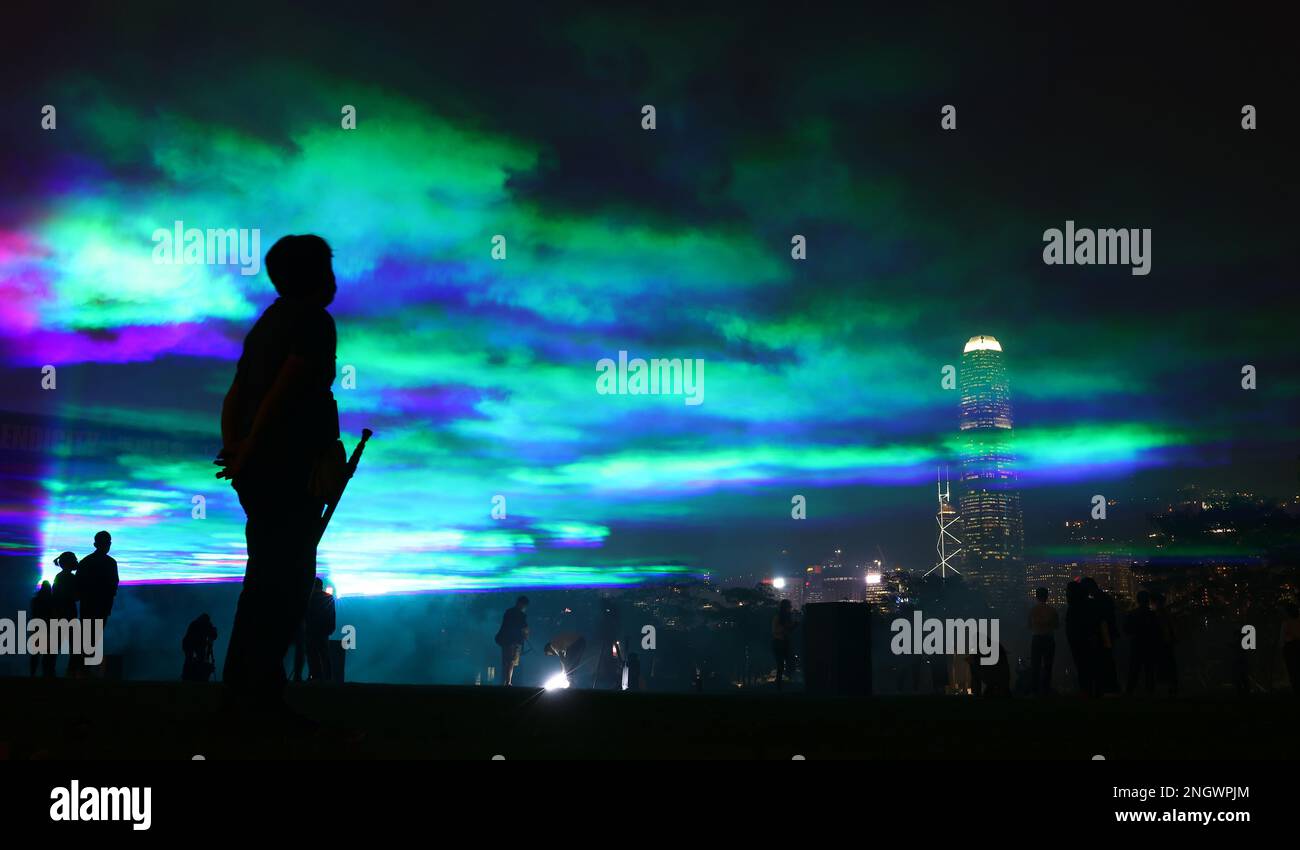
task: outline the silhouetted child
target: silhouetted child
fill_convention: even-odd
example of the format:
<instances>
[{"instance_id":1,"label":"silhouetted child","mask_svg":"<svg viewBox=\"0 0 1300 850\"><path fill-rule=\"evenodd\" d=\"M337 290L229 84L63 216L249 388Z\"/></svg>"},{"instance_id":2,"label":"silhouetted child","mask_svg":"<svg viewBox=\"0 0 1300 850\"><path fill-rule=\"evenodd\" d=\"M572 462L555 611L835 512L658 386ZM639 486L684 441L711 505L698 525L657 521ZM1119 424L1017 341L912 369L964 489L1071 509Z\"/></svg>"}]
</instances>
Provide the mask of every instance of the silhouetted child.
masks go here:
<instances>
[{"instance_id":1,"label":"silhouetted child","mask_svg":"<svg viewBox=\"0 0 1300 850\"><path fill-rule=\"evenodd\" d=\"M61 569L52 582L53 620L78 620L78 607L79 593L75 571L79 565L73 552L64 552L54 560ZM81 669L79 652L77 647L54 646L54 638L56 631L52 623L49 631L51 652L70 653L66 675L78 675Z\"/></svg>"}]
</instances>

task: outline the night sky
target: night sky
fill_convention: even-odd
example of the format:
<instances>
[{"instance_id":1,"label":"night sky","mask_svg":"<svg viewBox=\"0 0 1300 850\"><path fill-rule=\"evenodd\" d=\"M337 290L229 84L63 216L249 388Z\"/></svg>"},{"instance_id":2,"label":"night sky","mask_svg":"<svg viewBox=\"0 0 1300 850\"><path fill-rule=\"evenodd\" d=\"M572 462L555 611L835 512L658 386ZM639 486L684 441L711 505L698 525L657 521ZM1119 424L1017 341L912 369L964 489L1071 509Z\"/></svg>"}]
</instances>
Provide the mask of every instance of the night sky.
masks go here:
<instances>
[{"instance_id":1,"label":"night sky","mask_svg":"<svg viewBox=\"0 0 1300 850\"><path fill-rule=\"evenodd\" d=\"M381 28L366 20L369 4L321 15L148 6L127 12L12 14L0 101L5 143L0 149L0 421L95 432L95 445L6 454L0 481L0 551L30 585L58 551L88 549L93 532L108 527L127 582L235 578L243 573L242 513L231 489L212 477L221 406L243 335L274 296L264 271L153 263L155 228L260 228L262 255L283 233L319 233L335 248L339 365L356 367L357 389L334 387L349 448L364 426L377 432L321 550L322 565L343 594L623 583L710 571L717 576L769 569L783 548L804 564L833 548L925 569L933 557L935 466L954 461L958 397L939 382L974 333L999 338L1010 374L1029 548L1048 545L1053 524L1087 514L1093 493L1118 499L1118 517L1189 483L1294 495L1300 382L1296 372L1294 101L1293 51L1260 50L1256 33L1220 30L1214 42L1186 40L1171 23L1155 38L1125 29L1135 18L1082 21L1028 10L916 20L793 9L687 17L546 9L393 13ZM1042 264L1043 230L1077 226L1152 229L1152 271ZM597 395L595 363L618 354L704 359L705 398ZM790 519L791 495L807 496L808 520ZM1241 129L1242 104L1257 107L1259 130ZM41 390L42 365L58 367L58 389ZM40 129L42 105L57 106L57 130ZM940 130L943 105L957 106L957 130ZM807 237L807 260L790 259L792 235ZM357 129L340 129L342 105L357 107ZM491 259L492 235L507 237L507 260ZM1240 388L1244 364L1256 366L1258 390ZM657 107L657 129L642 130L642 105ZM495 494L507 498L506 520L489 516ZM193 496L205 496L207 519L191 518Z\"/></svg>"}]
</instances>

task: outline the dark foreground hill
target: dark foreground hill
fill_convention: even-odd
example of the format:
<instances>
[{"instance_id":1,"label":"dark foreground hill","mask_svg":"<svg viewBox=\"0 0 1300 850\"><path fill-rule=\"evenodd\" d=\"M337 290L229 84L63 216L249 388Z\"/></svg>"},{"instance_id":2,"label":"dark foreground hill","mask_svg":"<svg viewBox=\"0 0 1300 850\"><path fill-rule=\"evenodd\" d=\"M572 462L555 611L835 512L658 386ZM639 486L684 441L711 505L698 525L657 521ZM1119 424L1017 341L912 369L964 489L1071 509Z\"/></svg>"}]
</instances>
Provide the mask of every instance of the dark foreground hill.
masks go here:
<instances>
[{"instance_id":1,"label":"dark foreground hill","mask_svg":"<svg viewBox=\"0 0 1300 850\"><path fill-rule=\"evenodd\" d=\"M321 724L315 731L228 718L219 711L221 686L178 683L0 679L0 759L132 759L247 758L514 759L546 758L723 759L859 758L866 759L1089 759L1294 759L1300 756L1300 736L1294 735L1300 700L1284 696L1231 699L980 700L956 697L817 698L795 693L670 694L362 684L289 687L290 704Z\"/></svg>"}]
</instances>

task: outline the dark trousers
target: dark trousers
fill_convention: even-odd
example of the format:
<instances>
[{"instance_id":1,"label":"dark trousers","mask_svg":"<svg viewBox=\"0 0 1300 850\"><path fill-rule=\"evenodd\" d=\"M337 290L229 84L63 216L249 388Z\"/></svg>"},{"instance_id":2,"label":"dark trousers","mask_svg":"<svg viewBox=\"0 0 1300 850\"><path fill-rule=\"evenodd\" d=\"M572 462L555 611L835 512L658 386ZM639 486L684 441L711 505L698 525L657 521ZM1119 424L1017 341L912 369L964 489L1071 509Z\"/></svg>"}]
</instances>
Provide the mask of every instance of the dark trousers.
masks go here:
<instances>
[{"instance_id":1,"label":"dark trousers","mask_svg":"<svg viewBox=\"0 0 1300 850\"><path fill-rule=\"evenodd\" d=\"M1157 656L1158 650L1154 647L1144 647L1134 646L1131 655L1129 666L1127 686L1127 693L1131 694L1135 691L1140 675L1144 682L1145 690L1149 693L1154 690L1156 675Z\"/></svg>"},{"instance_id":2,"label":"dark trousers","mask_svg":"<svg viewBox=\"0 0 1300 850\"><path fill-rule=\"evenodd\" d=\"M1292 640L1283 644L1283 655L1288 677L1293 693L1300 694L1300 640Z\"/></svg>"},{"instance_id":3,"label":"dark trousers","mask_svg":"<svg viewBox=\"0 0 1300 850\"><path fill-rule=\"evenodd\" d=\"M1054 635L1034 635L1031 640L1031 649L1030 674L1032 691L1036 694L1045 695L1049 693L1052 679L1052 671L1056 646Z\"/></svg>"},{"instance_id":4,"label":"dark trousers","mask_svg":"<svg viewBox=\"0 0 1300 850\"><path fill-rule=\"evenodd\" d=\"M1175 695L1178 691L1178 677L1176 659L1173 645L1165 643L1160 649L1158 655L1158 679L1164 683L1170 695Z\"/></svg>"},{"instance_id":5,"label":"dark trousers","mask_svg":"<svg viewBox=\"0 0 1300 850\"><path fill-rule=\"evenodd\" d=\"M314 634L308 633L306 643L306 653L309 678L316 681L329 681L331 677L331 667L329 655L329 634Z\"/></svg>"},{"instance_id":6,"label":"dark trousers","mask_svg":"<svg viewBox=\"0 0 1300 850\"><path fill-rule=\"evenodd\" d=\"M286 487L285 481L305 481L305 477L289 474L272 476L264 474L258 481L240 480L239 497L246 514L247 565L222 674L229 689L240 696L271 700L279 698L285 681L283 661L299 626L303 622L316 571L316 547L323 504L314 501L303 487Z\"/></svg>"},{"instance_id":7,"label":"dark trousers","mask_svg":"<svg viewBox=\"0 0 1300 850\"><path fill-rule=\"evenodd\" d=\"M39 666L43 676L47 678L55 677L56 673L56 664L58 656L51 653L35 654L30 656L30 675L35 677Z\"/></svg>"},{"instance_id":8,"label":"dark trousers","mask_svg":"<svg viewBox=\"0 0 1300 850\"><path fill-rule=\"evenodd\" d=\"M772 643L773 652L776 660L776 685L778 691L782 690L790 659L790 649L788 640L774 639Z\"/></svg>"},{"instance_id":9,"label":"dark trousers","mask_svg":"<svg viewBox=\"0 0 1300 850\"><path fill-rule=\"evenodd\" d=\"M1096 658L1097 652L1085 636L1068 636L1068 641L1074 665L1078 690L1083 694L1090 696L1099 696Z\"/></svg>"},{"instance_id":10,"label":"dark trousers","mask_svg":"<svg viewBox=\"0 0 1300 850\"><path fill-rule=\"evenodd\" d=\"M93 627L93 620L102 620L101 641L106 640L108 622L113 605L113 598L109 596L108 600L94 599L83 599L80 607L83 635L90 634ZM86 661L86 656L78 655L78 666L83 672L90 673L93 668ZM93 671L93 675L102 675L103 669L103 660L101 656L101 664L98 669ZM101 655L104 649L101 645Z\"/></svg>"}]
</instances>

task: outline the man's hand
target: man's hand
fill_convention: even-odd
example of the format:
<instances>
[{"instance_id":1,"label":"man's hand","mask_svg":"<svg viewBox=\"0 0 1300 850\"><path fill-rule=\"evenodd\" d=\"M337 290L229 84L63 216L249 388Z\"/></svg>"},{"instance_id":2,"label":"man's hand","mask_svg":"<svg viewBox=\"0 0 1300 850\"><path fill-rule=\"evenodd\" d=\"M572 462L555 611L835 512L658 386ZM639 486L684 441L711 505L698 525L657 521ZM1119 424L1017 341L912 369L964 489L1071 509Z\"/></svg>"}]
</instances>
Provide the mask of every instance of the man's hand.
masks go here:
<instances>
[{"instance_id":1,"label":"man's hand","mask_svg":"<svg viewBox=\"0 0 1300 850\"><path fill-rule=\"evenodd\" d=\"M222 448L213 463L223 468L215 474L218 479L229 479L233 482L242 469L247 457L247 441L240 441Z\"/></svg>"}]
</instances>

